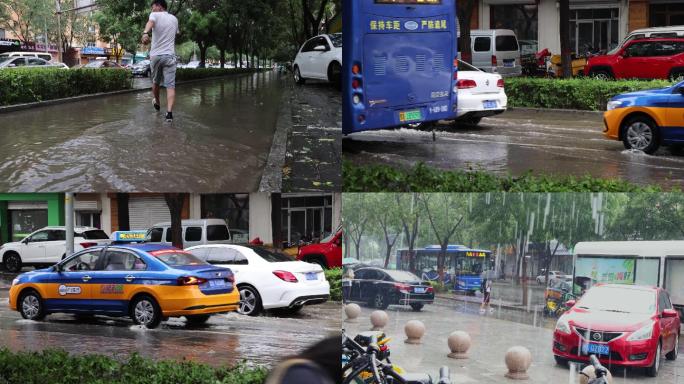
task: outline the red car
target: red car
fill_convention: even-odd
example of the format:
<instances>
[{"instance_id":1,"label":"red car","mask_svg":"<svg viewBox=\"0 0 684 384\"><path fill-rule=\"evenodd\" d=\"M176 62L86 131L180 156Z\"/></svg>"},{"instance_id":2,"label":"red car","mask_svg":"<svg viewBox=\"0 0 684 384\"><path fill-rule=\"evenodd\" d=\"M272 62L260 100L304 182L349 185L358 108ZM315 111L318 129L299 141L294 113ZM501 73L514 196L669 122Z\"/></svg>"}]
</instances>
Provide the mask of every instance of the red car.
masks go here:
<instances>
[{"instance_id":1,"label":"red car","mask_svg":"<svg viewBox=\"0 0 684 384\"><path fill-rule=\"evenodd\" d=\"M589 59L584 69L584 75L592 77L606 79L614 79L636 78L643 79L668 79L676 81L684 79L684 38L651 38L647 39L634 39L610 54L593 57Z\"/></svg>"},{"instance_id":2,"label":"red car","mask_svg":"<svg viewBox=\"0 0 684 384\"><path fill-rule=\"evenodd\" d=\"M677 356L680 327L680 317L678 311L673 308L668 293L662 288L632 285L612 284L597 284L588 290L577 303L567 302L573 307L559 318L553 336L553 354L558 364L564 364L569 360L587 362L590 354L595 354L603 364L646 368L647 375L655 377L659 371L662 355L669 360L675 360Z\"/></svg>"},{"instance_id":3,"label":"red car","mask_svg":"<svg viewBox=\"0 0 684 384\"><path fill-rule=\"evenodd\" d=\"M342 229L340 228L335 232L322 240L318 243L301 247L298 252L297 259L301 261L320 264L324 268L338 268L342 266Z\"/></svg>"}]
</instances>

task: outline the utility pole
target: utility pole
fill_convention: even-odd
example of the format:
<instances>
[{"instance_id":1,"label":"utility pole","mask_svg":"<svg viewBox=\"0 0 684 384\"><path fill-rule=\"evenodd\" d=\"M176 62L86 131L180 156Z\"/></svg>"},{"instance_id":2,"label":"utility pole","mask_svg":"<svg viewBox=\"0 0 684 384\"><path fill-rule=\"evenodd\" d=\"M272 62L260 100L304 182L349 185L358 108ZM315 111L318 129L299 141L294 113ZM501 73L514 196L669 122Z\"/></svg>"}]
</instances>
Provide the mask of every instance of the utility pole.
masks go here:
<instances>
[{"instance_id":1,"label":"utility pole","mask_svg":"<svg viewBox=\"0 0 684 384\"><path fill-rule=\"evenodd\" d=\"M57 30L58 38L58 58L59 62L63 62L62 44L61 23L61 15L62 11L61 9L60 0L55 0L56 6L56 10L58 26L58 32ZM72 243L72 247L73 249L73 245Z\"/></svg>"},{"instance_id":2,"label":"utility pole","mask_svg":"<svg viewBox=\"0 0 684 384\"><path fill-rule=\"evenodd\" d=\"M66 238L66 246L65 255L68 256L74 253L74 198L73 193L65 193L65 216Z\"/></svg>"}]
</instances>

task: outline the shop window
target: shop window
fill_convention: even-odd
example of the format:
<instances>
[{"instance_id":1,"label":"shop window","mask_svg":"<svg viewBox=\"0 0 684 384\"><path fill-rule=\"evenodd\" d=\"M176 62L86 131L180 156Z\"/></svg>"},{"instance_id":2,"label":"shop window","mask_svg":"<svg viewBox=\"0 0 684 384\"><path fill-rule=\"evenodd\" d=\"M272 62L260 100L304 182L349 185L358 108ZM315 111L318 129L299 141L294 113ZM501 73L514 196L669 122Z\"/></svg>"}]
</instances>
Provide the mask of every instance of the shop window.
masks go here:
<instances>
[{"instance_id":1,"label":"shop window","mask_svg":"<svg viewBox=\"0 0 684 384\"><path fill-rule=\"evenodd\" d=\"M47 210L11 210L9 216L9 227L11 228L10 237L13 241L19 241L23 239L31 233L43 227L47 226L47 218L48 214Z\"/></svg>"},{"instance_id":2,"label":"shop window","mask_svg":"<svg viewBox=\"0 0 684 384\"><path fill-rule=\"evenodd\" d=\"M155 228L151 229L148 235L149 237L149 241L155 243L161 242L162 238L163 229L161 228Z\"/></svg>"},{"instance_id":3,"label":"shop window","mask_svg":"<svg viewBox=\"0 0 684 384\"><path fill-rule=\"evenodd\" d=\"M536 45L538 37L538 10L537 5L529 4L516 4L512 5L496 4L490 5L490 28L495 29L509 29L514 31L518 40L526 40L530 44Z\"/></svg>"},{"instance_id":4,"label":"shop window","mask_svg":"<svg viewBox=\"0 0 684 384\"><path fill-rule=\"evenodd\" d=\"M217 218L224 219L230 229L236 229L249 230L249 194L205 194L201 196L201 214L202 218Z\"/></svg>"},{"instance_id":5,"label":"shop window","mask_svg":"<svg viewBox=\"0 0 684 384\"><path fill-rule=\"evenodd\" d=\"M650 6L650 26L653 27L667 26L680 25L684 25L684 4L654 4Z\"/></svg>"}]
</instances>

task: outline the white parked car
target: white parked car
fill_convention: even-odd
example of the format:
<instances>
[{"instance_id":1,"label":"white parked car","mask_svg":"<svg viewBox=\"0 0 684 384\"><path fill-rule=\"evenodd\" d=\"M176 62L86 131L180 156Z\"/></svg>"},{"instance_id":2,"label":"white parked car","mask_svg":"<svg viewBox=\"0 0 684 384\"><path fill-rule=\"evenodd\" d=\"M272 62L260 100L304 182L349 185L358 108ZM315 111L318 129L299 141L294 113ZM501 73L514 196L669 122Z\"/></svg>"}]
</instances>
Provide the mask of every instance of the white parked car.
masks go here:
<instances>
[{"instance_id":1,"label":"white parked car","mask_svg":"<svg viewBox=\"0 0 684 384\"><path fill-rule=\"evenodd\" d=\"M5 243L0 248L1 259L6 270L15 273L20 271L23 266L39 266L56 264L66 256L66 231L64 226L49 226L32 233L21 241ZM92 227L74 227L74 253L91 246L107 244L111 242L109 236L103 230Z\"/></svg>"},{"instance_id":2,"label":"white parked car","mask_svg":"<svg viewBox=\"0 0 684 384\"><path fill-rule=\"evenodd\" d=\"M457 121L462 121L470 124L477 125L483 117L491 116L502 113L507 109L507 98L504 88L504 81L501 75L489 73L483 71L465 62L458 60L458 78L457 82L458 92L458 98Z\"/></svg>"},{"instance_id":3,"label":"white parked car","mask_svg":"<svg viewBox=\"0 0 684 384\"><path fill-rule=\"evenodd\" d=\"M263 247L255 246L224 244L226 245L205 245L187 248L186 250L201 259L215 265L230 268L235 275L235 282L240 294L240 301L239 313L254 316L267 309L282 309L291 313L299 311L303 306L323 303L329 299L330 291L330 286L320 265L293 260L287 255Z\"/></svg>"},{"instance_id":4,"label":"white parked car","mask_svg":"<svg viewBox=\"0 0 684 384\"><path fill-rule=\"evenodd\" d=\"M293 65L294 80L299 84L303 84L308 79L326 80L335 84L341 84L342 62L342 33L326 34L317 36L304 43L295 58Z\"/></svg>"},{"instance_id":5,"label":"white parked car","mask_svg":"<svg viewBox=\"0 0 684 384\"><path fill-rule=\"evenodd\" d=\"M211 244L231 243L231 233L224 219L211 218L207 219L190 219L181 221L181 234L184 248L200 245ZM171 222L155 223L147 232L145 242L150 243L171 245L172 241L171 226Z\"/></svg>"},{"instance_id":6,"label":"white parked car","mask_svg":"<svg viewBox=\"0 0 684 384\"><path fill-rule=\"evenodd\" d=\"M549 271L549 280L560 279L572 279L572 275L568 275L564 273L561 271ZM541 285L546 283L546 277L545 273L542 273L542 274L536 277L536 279L537 283Z\"/></svg>"}]
</instances>

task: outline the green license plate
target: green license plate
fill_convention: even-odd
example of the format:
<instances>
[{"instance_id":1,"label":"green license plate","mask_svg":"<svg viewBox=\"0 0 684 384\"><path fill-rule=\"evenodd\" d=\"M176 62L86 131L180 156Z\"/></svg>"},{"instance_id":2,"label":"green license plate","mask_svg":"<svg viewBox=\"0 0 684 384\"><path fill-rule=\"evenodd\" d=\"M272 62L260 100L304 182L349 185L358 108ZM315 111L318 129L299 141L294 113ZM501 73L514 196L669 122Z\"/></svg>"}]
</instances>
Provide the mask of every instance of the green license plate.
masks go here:
<instances>
[{"instance_id":1,"label":"green license plate","mask_svg":"<svg viewBox=\"0 0 684 384\"><path fill-rule=\"evenodd\" d=\"M421 111L419 110L411 110L407 111L404 111L400 112L400 122L404 122L417 120L421 120L422 118Z\"/></svg>"}]
</instances>

